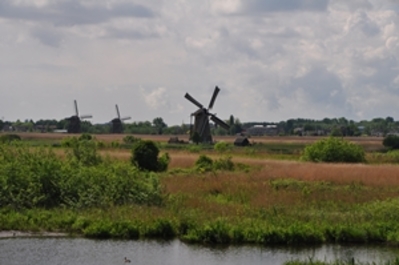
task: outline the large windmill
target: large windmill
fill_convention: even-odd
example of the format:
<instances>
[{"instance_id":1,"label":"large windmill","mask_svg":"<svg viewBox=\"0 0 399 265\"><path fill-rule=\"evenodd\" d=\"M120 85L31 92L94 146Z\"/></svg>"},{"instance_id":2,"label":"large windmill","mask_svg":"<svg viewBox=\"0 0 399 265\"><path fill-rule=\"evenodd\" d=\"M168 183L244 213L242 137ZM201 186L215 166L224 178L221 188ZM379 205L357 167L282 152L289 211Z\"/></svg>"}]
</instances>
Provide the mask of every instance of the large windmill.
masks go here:
<instances>
[{"instance_id":1,"label":"large windmill","mask_svg":"<svg viewBox=\"0 0 399 265\"><path fill-rule=\"evenodd\" d=\"M128 120L132 118L131 117L127 117L121 118L120 113L118 106L119 105L115 105L116 109L117 117L112 120L111 122L112 124L111 133L122 133L123 131L122 121Z\"/></svg>"},{"instance_id":2,"label":"large windmill","mask_svg":"<svg viewBox=\"0 0 399 265\"><path fill-rule=\"evenodd\" d=\"M75 111L75 115L65 119L69 122L67 130L68 133L80 133L81 131L81 120L86 119L92 118L92 115L85 115L79 116L79 114L77 102L78 101L74 100Z\"/></svg>"},{"instance_id":3,"label":"large windmill","mask_svg":"<svg viewBox=\"0 0 399 265\"><path fill-rule=\"evenodd\" d=\"M191 102L199 108L197 111L190 115L195 117L195 119L193 128L191 130L191 137L193 137L195 133L198 133L201 142L212 143L212 139L210 127L209 120L211 120L217 125L227 130L231 127L227 124L216 116L216 115L209 112L212 109L220 89L216 85L213 95L209 104L208 108L206 108L191 96L187 92L184 97Z\"/></svg>"}]
</instances>

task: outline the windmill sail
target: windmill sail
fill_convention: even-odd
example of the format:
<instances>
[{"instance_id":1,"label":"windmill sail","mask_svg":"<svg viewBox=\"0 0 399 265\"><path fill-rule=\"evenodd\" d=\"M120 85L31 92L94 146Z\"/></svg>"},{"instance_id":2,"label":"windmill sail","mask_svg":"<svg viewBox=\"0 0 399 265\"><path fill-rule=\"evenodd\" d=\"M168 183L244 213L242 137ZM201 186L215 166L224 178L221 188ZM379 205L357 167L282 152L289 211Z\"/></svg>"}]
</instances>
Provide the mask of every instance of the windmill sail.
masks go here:
<instances>
[{"instance_id":1,"label":"windmill sail","mask_svg":"<svg viewBox=\"0 0 399 265\"><path fill-rule=\"evenodd\" d=\"M212 97L209 105L208 110L212 109L217 96L220 90L220 89L216 86Z\"/></svg>"},{"instance_id":2,"label":"windmill sail","mask_svg":"<svg viewBox=\"0 0 399 265\"><path fill-rule=\"evenodd\" d=\"M203 105L201 104L192 97L187 93L185 95L186 100L187 99L195 105L201 109L203 108Z\"/></svg>"},{"instance_id":3,"label":"windmill sail","mask_svg":"<svg viewBox=\"0 0 399 265\"><path fill-rule=\"evenodd\" d=\"M211 120L217 124L218 125L227 130L231 129L230 128L230 126L220 119L218 118L214 115L212 115L211 118Z\"/></svg>"}]
</instances>

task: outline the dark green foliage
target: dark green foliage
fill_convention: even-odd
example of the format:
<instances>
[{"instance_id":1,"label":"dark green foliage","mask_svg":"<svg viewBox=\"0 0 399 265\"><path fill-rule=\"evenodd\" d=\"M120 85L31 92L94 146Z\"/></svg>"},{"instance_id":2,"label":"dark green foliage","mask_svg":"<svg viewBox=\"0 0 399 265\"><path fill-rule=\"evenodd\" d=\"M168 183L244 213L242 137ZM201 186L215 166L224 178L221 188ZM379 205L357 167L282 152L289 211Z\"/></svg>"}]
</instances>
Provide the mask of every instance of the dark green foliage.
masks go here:
<instances>
[{"instance_id":1,"label":"dark green foliage","mask_svg":"<svg viewBox=\"0 0 399 265\"><path fill-rule=\"evenodd\" d=\"M209 157L205 155L200 155L200 156L196 162L195 161L195 166L198 170L203 171L211 171L213 168L213 160Z\"/></svg>"},{"instance_id":2,"label":"dark green foliage","mask_svg":"<svg viewBox=\"0 0 399 265\"><path fill-rule=\"evenodd\" d=\"M13 134L6 134L1 136L0 137L0 143L9 143L13 141L21 141L21 137L19 135Z\"/></svg>"},{"instance_id":3,"label":"dark green foliage","mask_svg":"<svg viewBox=\"0 0 399 265\"><path fill-rule=\"evenodd\" d=\"M306 147L302 156L301 159L305 161L321 162L340 163L358 163L365 162L365 153L362 147L350 142L336 138L331 137L329 138L318 141L313 144Z\"/></svg>"},{"instance_id":4,"label":"dark green foliage","mask_svg":"<svg viewBox=\"0 0 399 265\"><path fill-rule=\"evenodd\" d=\"M200 155L200 156L196 162L195 161L195 166L198 171L204 172L216 170L220 170L233 171L235 166L231 159L232 159L230 156L226 157L218 158L220 159L213 160L209 157L205 155Z\"/></svg>"},{"instance_id":5,"label":"dark green foliage","mask_svg":"<svg viewBox=\"0 0 399 265\"><path fill-rule=\"evenodd\" d=\"M93 140L93 138L91 134L87 133L84 133L80 135L78 139L80 141L86 141L84 140L88 141Z\"/></svg>"},{"instance_id":6,"label":"dark green foliage","mask_svg":"<svg viewBox=\"0 0 399 265\"><path fill-rule=\"evenodd\" d=\"M58 158L50 148L37 148L31 149L24 145L0 145L0 207L10 207L14 209L42 207L46 208L61 207L83 208L130 204L145 204L160 205L162 201L160 184L157 175L141 172L127 163L119 162L103 161L96 152L94 142L82 141L70 151L65 159Z\"/></svg>"},{"instance_id":7,"label":"dark green foliage","mask_svg":"<svg viewBox=\"0 0 399 265\"><path fill-rule=\"evenodd\" d=\"M158 172L167 170L168 165L170 159L168 154L164 154L160 159L158 159L159 149L153 141L147 140L145 141L140 141L136 142L132 149L132 153L131 162L135 165L142 170L153 171Z\"/></svg>"},{"instance_id":8,"label":"dark green foliage","mask_svg":"<svg viewBox=\"0 0 399 265\"><path fill-rule=\"evenodd\" d=\"M226 156L228 157L223 157L216 160L215 160L213 164L214 168L214 169L219 170L233 171L235 166L233 162L232 161L232 157L230 156Z\"/></svg>"},{"instance_id":9,"label":"dark green foliage","mask_svg":"<svg viewBox=\"0 0 399 265\"><path fill-rule=\"evenodd\" d=\"M140 138L137 138L132 135L128 135L123 138L123 142L126 144L132 144L141 140Z\"/></svg>"},{"instance_id":10,"label":"dark green foliage","mask_svg":"<svg viewBox=\"0 0 399 265\"><path fill-rule=\"evenodd\" d=\"M158 219L151 225L146 227L146 229L143 236L153 238L158 238L169 239L174 238L177 234L174 227L175 227L170 220L164 219Z\"/></svg>"},{"instance_id":11,"label":"dark green foliage","mask_svg":"<svg viewBox=\"0 0 399 265\"><path fill-rule=\"evenodd\" d=\"M385 137L383 141L383 145L388 148L393 149L399 149L399 136L397 135L389 135Z\"/></svg>"}]
</instances>

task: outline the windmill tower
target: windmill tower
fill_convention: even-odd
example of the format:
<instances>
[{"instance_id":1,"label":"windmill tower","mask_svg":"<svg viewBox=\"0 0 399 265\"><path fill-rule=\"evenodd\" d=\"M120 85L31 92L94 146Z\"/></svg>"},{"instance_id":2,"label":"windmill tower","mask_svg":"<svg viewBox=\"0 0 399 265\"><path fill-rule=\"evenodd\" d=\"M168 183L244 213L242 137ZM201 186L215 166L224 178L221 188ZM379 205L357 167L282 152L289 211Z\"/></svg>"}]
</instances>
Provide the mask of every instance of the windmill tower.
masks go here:
<instances>
[{"instance_id":1,"label":"windmill tower","mask_svg":"<svg viewBox=\"0 0 399 265\"><path fill-rule=\"evenodd\" d=\"M118 134L122 133L123 132L123 128L122 121L128 120L132 118L131 117L127 117L121 118L119 109L117 104L115 105L116 109L117 117L112 120L111 122L112 124L111 133Z\"/></svg>"},{"instance_id":2,"label":"windmill tower","mask_svg":"<svg viewBox=\"0 0 399 265\"><path fill-rule=\"evenodd\" d=\"M79 117L79 114L77 102L78 101L74 100L75 111L75 115L65 119L69 122L67 130L68 133L80 133L81 131L81 120L86 119L92 118L92 115L83 115Z\"/></svg>"},{"instance_id":3,"label":"windmill tower","mask_svg":"<svg viewBox=\"0 0 399 265\"><path fill-rule=\"evenodd\" d=\"M227 130L230 128L228 124L216 117L216 115L209 112L212 109L220 89L216 86L210 102L208 108L206 108L200 103L187 93L185 94L185 98L191 102L199 108L197 111L191 114L195 118L194 122L194 126L192 127L190 132L190 136L193 137L194 133L198 133L202 142L207 143L211 143L213 142L211 134L209 120L211 120L217 125Z\"/></svg>"}]
</instances>

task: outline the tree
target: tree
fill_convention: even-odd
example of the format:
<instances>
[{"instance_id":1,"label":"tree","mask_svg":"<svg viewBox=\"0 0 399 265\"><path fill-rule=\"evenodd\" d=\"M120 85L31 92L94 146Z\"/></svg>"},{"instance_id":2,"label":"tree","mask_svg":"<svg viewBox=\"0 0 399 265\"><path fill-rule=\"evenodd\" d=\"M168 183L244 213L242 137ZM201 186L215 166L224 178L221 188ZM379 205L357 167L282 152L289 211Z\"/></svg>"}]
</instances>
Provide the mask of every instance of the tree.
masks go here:
<instances>
[{"instance_id":1,"label":"tree","mask_svg":"<svg viewBox=\"0 0 399 265\"><path fill-rule=\"evenodd\" d=\"M161 134L163 133L163 129L167 127L166 123L165 123L161 117L156 117L158 118L154 118L153 123L154 127L155 126L157 133L157 134Z\"/></svg>"},{"instance_id":2,"label":"tree","mask_svg":"<svg viewBox=\"0 0 399 265\"><path fill-rule=\"evenodd\" d=\"M158 159L159 149L153 141L147 140L145 141L139 141L134 144L132 151L132 155L131 160L132 164L136 165L139 169L143 170L152 171L164 171L167 169L170 159L168 153L166 153Z\"/></svg>"},{"instance_id":3,"label":"tree","mask_svg":"<svg viewBox=\"0 0 399 265\"><path fill-rule=\"evenodd\" d=\"M383 145L388 148L393 149L399 149L399 136L395 135L389 135L385 137L383 141Z\"/></svg>"}]
</instances>

